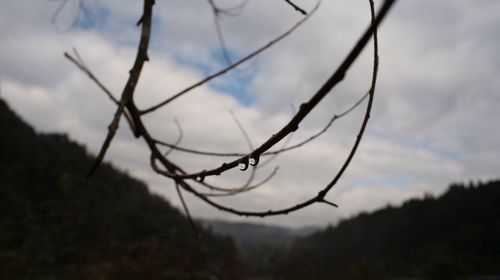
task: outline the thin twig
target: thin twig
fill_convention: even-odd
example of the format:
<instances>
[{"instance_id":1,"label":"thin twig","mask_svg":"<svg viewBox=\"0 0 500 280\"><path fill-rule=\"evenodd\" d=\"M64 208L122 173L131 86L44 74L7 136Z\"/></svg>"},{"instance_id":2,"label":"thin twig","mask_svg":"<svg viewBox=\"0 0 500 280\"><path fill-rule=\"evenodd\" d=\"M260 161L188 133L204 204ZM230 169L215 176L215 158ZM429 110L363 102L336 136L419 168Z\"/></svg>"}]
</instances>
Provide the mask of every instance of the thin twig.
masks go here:
<instances>
[{"instance_id":1,"label":"thin twig","mask_svg":"<svg viewBox=\"0 0 500 280\"><path fill-rule=\"evenodd\" d=\"M182 140L184 134L181 126L179 122L176 118L174 118L174 122L177 128L178 132L178 137L176 141L173 145L175 146L179 145ZM164 153L164 157L166 157L174 150L171 146L169 149L169 150Z\"/></svg>"},{"instance_id":2,"label":"thin twig","mask_svg":"<svg viewBox=\"0 0 500 280\"><path fill-rule=\"evenodd\" d=\"M278 170L279 170L279 167L275 167L271 173L265 178L260 182L254 185L232 189L224 189L224 193L200 193L203 195L209 197L215 197L232 196L253 190L257 188L262 186L268 182L276 175Z\"/></svg>"},{"instance_id":3,"label":"thin twig","mask_svg":"<svg viewBox=\"0 0 500 280\"><path fill-rule=\"evenodd\" d=\"M374 58L372 80L370 90L370 97L362 124L355 142L348 156L343 165L331 182L316 195L312 198L290 207L277 210L271 210L259 212L257 211L247 211L239 210L224 206L211 200L205 196L201 195L197 192L188 184L184 180L179 180L181 186L186 190L190 192L208 204L220 210L238 215L247 216L257 216L261 217L287 214L301 209L318 202L324 202L324 198L328 192L336 183L350 163L358 147L370 116L370 112L372 106L378 70L378 48L377 27L380 23L396 0L386 0L383 5L378 15L375 18L373 0L369 0L372 19L370 26L367 31L368 34L373 35L374 43ZM157 172L166 176L170 175L159 169L152 157L151 164L153 169ZM347 58L354 59L356 56L349 55ZM358 49L359 40L358 43L355 47L354 50ZM167 166L167 168L172 169L172 167Z\"/></svg>"},{"instance_id":4,"label":"thin twig","mask_svg":"<svg viewBox=\"0 0 500 280\"><path fill-rule=\"evenodd\" d=\"M95 75L88 67L83 60L76 49L77 48L73 48L73 52L76 58L73 57L65 51L64 55L67 59L75 65L91 79L110 99L114 103L118 106L119 102L114 96L111 92ZM138 134L137 133L130 114L126 111L124 111L124 115L134 135Z\"/></svg>"},{"instance_id":5,"label":"thin twig","mask_svg":"<svg viewBox=\"0 0 500 280\"><path fill-rule=\"evenodd\" d=\"M120 103L114 115L114 117L111 123L108 127L108 133L106 138L103 143L94 163L87 175L88 178L94 173L104 158L104 157L119 126L119 121L125 108L131 100L141 73L144 63L149 60L147 53L151 31L152 13L152 8L154 4L154 0L144 0L144 11L142 17L142 28L141 37L135 62L133 68L131 69L129 78L122 93Z\"/></svg>"},{"instance_id":6,"label":"thin twig","mask_svg":"<svg viewBox=\"0 0 500 280\"><path fill-rule=\"evenodd\" d=\"M221 20L220 15L221 10L216 6L213 0L208 0L209 3L212 9L214 23L220 47L223 57L226 61L228 65L234 64L233 63L230 58L225 42L220 21Z\"/></svg>"},{"instance_id":7,"label":"thin twig","mask_svg":"<svg viewBox=\"0 0 500 280\"><path fill-rule=\"evenodd\" d=\"M190 215L181 193L180 187L191 193L208 204L220 210L238 215L249 216L257 216L261 217L286 214L303 208L315 203L327 203L331 205L336 205L325 200L325 196L338 181L352 160L361 140L370 116L378 71L378 47L377 28L395 2L395 0L386 0L375 17L373 0L370 0L371 22L368 28L332 75L318 91L306 102L301 105L299 110L283 128L258 147L249 153L231 162L222 164L219 168L188 174L179 166L162 155L158 147L159 143L152 137L141 119L141 113L133 102L132 98L134 90L142 65L147 58L147 42L144 52L140 51L144 45L140 44L136 60L140 65L138 72L134 73L135 65L131 72L131 77L136 73L137 77L135 83L129 84L132 78L129 79L125 88L114 120L119 111L124 111L126 106L138 131L145 141L151 152L150 163L153 170L158 173L173 179L182 202L189 219ZM374 53L372 79L369 92L369 98L363 120L355 141L349 153L342 166L330 182L316 196L292 206L283 209L263 211L249 211L230 208L212 200L205 194L194 189L186 179L204 178L208 176L217 175L238 166L241 162L247 165L252 157L258 165L259 157L287 136L297 130L301 122L338 83L342 81L348 70L363 50L372 36L374 41ZM144 25L151 25L151 13L148 17L146 11L146 6L154 4L152 0L145 0L145 12L140 22ZM117 128L110 126L110 131L107 138L110 142ZM100 151L104 154L107 147L105 143ZM143 54L142 61L138 58L141 53ZM132 87L128 92L127 87ZM162 167L158 166L157 161ZM141 44L143 38L141 35Z\"/></svg>"},{"instance_id":8,"label":"thin twig","mask_svg":"<svg viewBox=\"0 0 500 280\"><path fill-rule=\"evenodd\" d=\"M225 74L238 66L251 59L272 46L285 38L292 33L299 27L309 19L318 9L322 0L318 0L317 4L315 6L307 16L302 19L293 26L288 30L268 43L257 49L253 52L244 57L223 69L217 72L206 77L200 81L190 86L175 94L169 98L163 101L156 105L150 107L141 111L141 116L152 112L166 105L176 99L198 87L212 80L213 79Z\"/></svg>"},{"instance_id":9,"label":"thin twig","mask_svg":"<svg viewBox=\"0 0 500 280\"><path fill-rule=\"evenodd\" d=\"M175 185L177 193L182 205L187 218L188 219L191 226L196 234L196 236L199 236L199 230L197 226L193 220L188 207L184 199L178 183L175 184Z\"/></svg>"},{"instance_id":10,"label":"thin twig","mask_svg":"<svg viewBox=\"0 0 500 280\"><path fill-rule=\"evenodd\" d=\"M295 4L289 0L285 0L285 2L289 4L291 6L297 11L304 15L308 15L307 14L303 9L299 7Z\"/></svg>"},{"instance_id":11,"label":"thin twig","mask_svg":"<svg viewBox=\"0 0 500 280\"><path fill-rule=\"evenodd\" d=\"M279 131L258 147L252 153L230 162L226 162L218 167L208 170L187 174L175 174L166 172L162 173L169 178L178 179L193 179L197 177L204 177L218 175L231 169L236 167L241 163L248 162L249 158L258 158L263 153L271 148L289 134L297 130L301 122L338 83L342 81L345 76L347 71L354 62L366 45L380 23L396 0L386 0L382 6L379 13L373 22L358 41L338 68L319 90L314 94L310 100L302 104L297 114ZM369 111L367 108L367 113L369 116Z\"/></svg>"},{"instance_id":12,"label":"thin twig","mask_svg":"<svg viewBox=\"0 0 500 280\"><path fill-rule=\"evenodd\" d=\"M302 141L291 146L286 147L288 143L291 139L292 134L286 139L282 147L279 149L265 152L260 156L266 156L275 155L279 154L283 152L287 152L301 147L319 137L327 131L333 124L336 120L340 119L348 114L359 106L368 96L370 92L366 92L365 94L352 105L342 112L334 115L324 127L320 130L306 139ZM203 156L222 157L241 157L246 155L246 153L236 152L224 152L226 153L199 150L188 148L158 140L154 140L157 144L171 148L178 151L195 154ZM259 165L259 169L264 163Z\"/></svg>"}]
</instances>

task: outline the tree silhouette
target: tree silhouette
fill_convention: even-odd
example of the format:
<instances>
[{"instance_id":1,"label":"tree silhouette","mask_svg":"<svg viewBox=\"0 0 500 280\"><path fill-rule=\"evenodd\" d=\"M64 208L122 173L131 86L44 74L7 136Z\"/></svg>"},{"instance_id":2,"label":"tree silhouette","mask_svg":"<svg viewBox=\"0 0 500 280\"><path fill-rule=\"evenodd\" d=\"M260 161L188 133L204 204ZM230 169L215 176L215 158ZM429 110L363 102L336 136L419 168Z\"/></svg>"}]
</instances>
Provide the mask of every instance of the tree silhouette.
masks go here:
<instances>
[{"instance_id":1,"label":"tree silhouette","mask_svg":"<svg viewBox=\"0 0 500 280\"><path fill-rule=\"evenodd\" d=\"M331 75L308 100L304 101L288 123L258 146L254 147L244 128L235 116L233 116L251 151L247 153L241 152L229 152L223 153L192 149L180 145L183 134L180 124L176 122L179 132L178 140L174 143L169 143L155 137L154 133L143 123L143 117L160 109L165 110L177 99L189 93L194 89L233 70L238 66L266 50L293 32L313 15L319 6L319 2L311 11L307 12L289 0L282 1L305 16L287 31L261 47L236 61L232 61L227 52L219 20L225 16L237 16L245 6L247 0L232 8L220 8L214 0L207 0L211 7L221 49L228 66L210 75L159 103L148 108L138 108L134 101L134 96L139 94L136 89L143 67L150 58L148 54L155 0L144 0L142 16L136 24L142 28L135 61L120 97L116 98L92 72L75 49L72 54L65 52L65 56L98 85L117 106L108 128L108 132L95 161L88 174L89 177L95 172L104 158L117 131L120 119L125 117L136 138L142 138L150 152L150 165L155 172L173 181L188 217L190 217L188 209L181 192L188 192L217 209L238 215L263 217L267 216L287 214L317 203L324 203L337 207L334 203L328 201L324 198L337 182L349 165L360 143L370 116L377 78L378 64L378 52L377 29L396 0L385 0L376 15L373 0L369 0L371 15L371 22L339 66L333 71ZM323 134L338 119L344 117L368 99L363 119L356 138L344 163L334 174L330 182L310 198L297 204L282 209L266 210L244 210L231 208L214 201L211 196L231 196L252 190L264 184L276 174L277 167L261 182L254 183L255 171L281 153L289 152L306 144ZM324 128L298 144L288 147L289 136L298 129L301 122L343 79L351 66L366 46L373 37L373 66L371 82L368 92L346 110L333 116ZM170 159L169 155L173 150L198 156L220 157L221 163L214 167L191 173L186 172L179 164ZM245 171L250 169L249 178L242 186L229 188L207 183L204 178L223 175L227 171L236 168ZM79 6L84 7L83 0L78 0ZM232 160L224 161L224 159L231 156ZM200 191L198 187L204 187L205 191ZM262 157L269 160L260 162ZM282 146L276 147L281 142Z\"/></svg>"}]
</instances>

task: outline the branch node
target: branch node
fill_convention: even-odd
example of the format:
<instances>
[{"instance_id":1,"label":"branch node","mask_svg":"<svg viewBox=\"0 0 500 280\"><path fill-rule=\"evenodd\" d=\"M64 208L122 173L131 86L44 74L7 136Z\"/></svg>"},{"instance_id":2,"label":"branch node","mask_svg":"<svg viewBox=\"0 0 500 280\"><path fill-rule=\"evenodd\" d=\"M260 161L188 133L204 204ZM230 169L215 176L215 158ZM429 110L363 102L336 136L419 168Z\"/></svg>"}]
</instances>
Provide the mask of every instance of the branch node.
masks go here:
<instances>
[{"instance_id":1,"label":"branch node","mask_svg":"<svg viewBox=\"0 0 500 280\"><path fill-rule=\"evenodd\" d=\"M142 15L138 21L137 20L136 26L140 26L143 22L143 20L144 16Z\"/></svg>"}]
</instances>

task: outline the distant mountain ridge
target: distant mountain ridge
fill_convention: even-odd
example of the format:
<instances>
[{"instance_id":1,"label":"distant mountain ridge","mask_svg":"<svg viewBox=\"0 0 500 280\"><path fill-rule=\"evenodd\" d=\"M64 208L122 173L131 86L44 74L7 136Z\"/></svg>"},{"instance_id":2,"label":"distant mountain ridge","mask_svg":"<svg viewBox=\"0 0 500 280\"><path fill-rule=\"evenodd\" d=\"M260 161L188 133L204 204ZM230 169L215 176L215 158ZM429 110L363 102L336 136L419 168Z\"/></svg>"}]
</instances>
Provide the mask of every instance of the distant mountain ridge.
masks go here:
<instances>
[{"instance_id":1,"label":"distant mountain ridge","mask_svg":"<svg viewBox=\"0 0 500 280\"><path fill-rule=\"evenodd\" d=\"M290 245L296 238L305 236L320 230L320 227L312 227L312 226L295 229L278 226L246 222L231 222L219 220L204 220L200 222L207 227L210 228L216 233L232 237L240 248L247 246L257 246L261 245L281 247Z\"/></svg>"}]
</instances>

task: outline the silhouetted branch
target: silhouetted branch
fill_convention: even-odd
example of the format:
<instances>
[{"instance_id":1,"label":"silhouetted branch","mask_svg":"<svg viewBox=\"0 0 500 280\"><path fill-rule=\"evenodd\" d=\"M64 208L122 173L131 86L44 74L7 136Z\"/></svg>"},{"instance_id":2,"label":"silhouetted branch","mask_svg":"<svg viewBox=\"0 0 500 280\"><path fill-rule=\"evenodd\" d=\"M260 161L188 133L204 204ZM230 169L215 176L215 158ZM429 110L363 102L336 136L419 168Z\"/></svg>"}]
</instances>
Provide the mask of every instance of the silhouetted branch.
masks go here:
<instances>
[{"instance_id":1,"label":"silhouetted branch","mask_svg":"<svg viewBox=\"0 0 500 280\"><path fill-rule=\"evenodd\" d=\"M336 208L338 208L338 205L329 201L328 201L323 198L324 199L319 200L319 201L327 204Z\"/></svg>"},{"instance_id":2,"label":"silhouetted branch","mask_svg":"<svg viewBox=\"0 0 500 280\"><path fill-rule=\"evenodd\" d=\"M119 102L114 96L111 92L93 73L88 67L83 60L76 49L73 47L73 51L75 58L66 52L65 51L64 56L74 64L92 80L118 107ZM130 115L127 111L124 111L124 115L133 133L135 134L137 133Z\"/></svg>"},{"instance_id":3,"label":"silhouetted branch","mask_svg":"<svg viewBox=\"0 0 500 280\"><path fill-rule=\"evenodd\" d=\"M178 137L176 141L173 145L173 147L179 145L182 140L183 136L183 131L181 126L178 120L176 119L174 119L174 122L177 128L179 135L178 133ZM164 157L166 157L174 150L171 146L169 149L169 150L164 153Z\"/></svg>"},{"instance_id":4,"label":"silhouetted branch","mask_svg":"<svg viewBox=\"0 0 500 280\"><path fill-rule=\"evenodd\" d=\"M315 196L308 200L302 202L290 207L277 210L260 211L248 211L240 210L228 207L215 202L197 192L188 184L183 180L176 179L182 187L210 205L220 210L238 215L247 216L257 216L262 217L276 215L281 215L296 211L315 203L324 203L326 195L329 191L336 183L343 173L351 161L358 147L370 116L370 112L372 106L378 70L378 48L377 27L395 2L395 0L386 0L380 10L379 14L375 18L373 0L369 0L372 19L370 26L341 65L339 68L342 75L347 70L367 42L369 37L373 35L374 43L374 56L372 80L369 92L369 100L363 121L355 142L347 158L342 166L330 183ZM151 165L155 171L166 176L170 175L158 168L152 157ZM326 84L332 83L332 77L326 82ZM336 77L339 69L331 76ZM333 79L336 82L339 78ZM305 110L302 106L300 110ZM319 92L322 92L323 86ZM318 95L316 94L313 99Z\"/></svg>"},{"instance_id":5,"label":"silhouetted branch","mask_svg":"<svg viewBox=\"0 0 500 280\"><path fill-rule=\"evenodd\" d=\"M220 17L221 10L216 6L213 0L208 0L213 12L213 17L214 23L216 30L217 36L221 50L223 56L226 61L227 64L229 65L233 64L231 61L225 42L220 22L221 18Z\"/></svg>"},{"instance_id":6,"label":"silhouetted branch","mask_svg":"<svg viewBox=\"0 0 500 280\"><path fill-rule=\"evenodd\" d=\"M198 228L193 220L188 207L184 199L181 191L178 184L176 182L175 186L177 193L183 207L185 213L193 229L196 234L196 236L199 236L199 232Z\"/></svg>"},{"instance_id":7,"label":"silhouetted branch","mask_svg":"<svg viewBox=\"0 0 500 280\"><path fill-rule=\"evenodd\" d=\"M244 57L225 68L213 74L209 75L200 81L196 83L173 95L173 96L158 104L148 108L141 111L141 115L147 114L152 112L166 105L176 99L198 87L220 76L225 74L238 66L251 59L272 46L285 38L292 33L305 22L318 10L321 0L319 0L316 5L311 11L308 15L298 22L288 30L282 34L253 52Z\"/></svg>"},{"instance_id":8,"label":"silhouetted branch","mask_svg":"<svg viewBox=\"0 0 500 280\"><path fill-rule=\"evenodd\" d=\"M335 86L344 78L347 71L359 55L370 39L377 27L389 10L395 0L386 0L382 6L378 16L374 19L374 23L369 27L355 45L348 55L337 69L319 90L314 94L310 100L302 104L297 114L279 131L262 144L251 153L232 161L224 163L218 167L208 170L181 175L167 172L162 173L167 177L175 179L193 179L197 177L204 177L218 175L231 169L236 167L241 164L247 165L250 158L258 159L264 153L289 134L297 130L301 122L331 90Z\"/></svg>"},{"instance_id":9,"label":"silhouetted branch","mask_svg":"<svg viewBox=\"0 0 500 280\"><path fill-rule=\"evenodd\" d=\"M286 4L287 3L291 6L297 11L304 15L307 15L307 13L302 9L293 3L289 0L285 0Z\"/></svg>"},{"instance_id":10,"label":"silhouetted branch","mask_svg":"<svg viewBox=\"0 0 500 280\"><path fill-rule=\"evenodd\" d=\"M199 193L202 195L209 197L214 197L231 196L239 194L253 190L261 186L262 186L268 182L276 175L278 170L279 170L279 167L275 167L271 173L260 182L254 185L251 185L238 188L230 189L224 189L224 193Z\"/></svg>"},{"instance_id":11,"label":"silhouetted branch","mask_svg":"<svg viewBox=\"0 0 500 280\"><path fill-rule=\"evenodd\" d=\"M291 29L263 47L225 69L204 79L161 103L143 111L139 111L133 101L134 90L139 78L144 62L148 60L147 51L151 28L151 20L154 1L150 0L144 0L144 13L139 22L142 26L141 38L135 62L123 92L113 119L109 127L109 131L89 175L98 167L118 128L118 122L123 112L128 112L136 130L137 136L143 138L150 151L150 166L156 172L173 180L187 216L193 224L189 210L182 196L181 188L197 197L208 204L220 210L239 215L248 216L265 216L286 214L303 208L315 203L324 203L337 207L335 203L325 200L326 195L337 182L349 165L355 154L366 128L372 107L378 72L378 46L377 29L396 0L386 0L382 5L377 15L375 15L373 0L370 0L371 22L369 26L330 77L309 100L303 103L288 123L259 146L254 148L248 135L243 127L233 113L233 117L251 150L248 154L232 154L236 159L226 162L215 168L192 173L188 173L160 152L159 145L166 146L173 149L206 155L210 152L202 152L178 147L176 144L170 144L158 141L149 132L142 119L142 115L154 111L196 87L228 71L259 53L286 36L301 24L309 15ZM314 196L295 205L281 209L264 211L250 211L230 208L210 199L211 196L233 195L244 192L262 185L276 174L277 168L261 182L255 185L250 185L254 178L254 173L262 155L273 155L299 147L298 144L291 147L283 147L273 153L270 149L298 129L301 122L344 77L351 66L366 46L373 35L373 68L370 88L367 94L345 111L333 117L324 129L302 142L304 144L311 141L326 131L335 120L348 114L368 96L368 100L361 126L358 131L357 136L346 159L331 181ZM252 165L252 172L248 180L241 188L222 188L203 182L207 176L217 176L238 166L242 166L241 170L245 170ZM191 183L199 184L209 189L220 193L202 193L192 187ZM84 71L86 68L83 61L71 60ZM179 125L180 134L183 135ZM210 155L222 155L214 153Z\"/></svg>"},{"instance_id":12,"label":"silhouetted branch","mask_svg":"<svg viewBox=\"0 0 500 280\"><path fill-rule=\"evenodd\" d=\"M262 156L272 155L268 158L266 160L261 162L257 168L259 169L264 167L275 160L281 152L270 154L269 152L265 152ZM282 150L286 148L290 142L294 134L292 133L290 134L289 134L283 143L279 150ZM296 110L294 105L291 102L290 106L292 111L292 115L294 115L296 114Z\"/></svg>"},{"instance_id":13,"label":"silhouetted branch","mask_svg":"<svg viewBox=\"0 0 500 280\"><path fill-rule=\"evenodd\" d=\"M306 139L302 141L291 146L286 147L291 139L292 133L285 141L280 149L265 152L260 156L265 156L276 155L281 153L286 152L299 148L321 136L323 134L331 127L336 120L340 119L348 114L359 106L368 96L370 92L366 92L365 94L352 105L342 112L334 115L324 127L320 130ZM188 153L205 156L220 157L241 157L246 155L246 153L230 152L224 152L226 153L219 152L205 151L199 150L183 147L173 144L158 140L154 140L157 144L168 147L175 150ZM259 165L259 168L266 164L264 162Z\"/></svg>"},{"instance_id":14,"label":"silhouetted branch","mask_svg":"<svg viewBox=\"0 0 500 280\"><path fill-rule=\"evenodd\" d=\"M285 147L275 151L270 151L263 154L264 155L274 155L278 154L299 148L312 141L320 136L326 132L332 125L335 121L347 115L353 110L361 104L368 95L369 97L369 92L367 92L355 103L353 105L343 112L339 114L334 115L326 125L319 131L308 138L298 143L288 147Z\"/></svg>"},{"instance_id":15,"label":"silhouetted branch","mask_svg":"<svg viewBox=\"0 0 500 280\"><path fill-rule=\"evenodd\" d=\"M130 72L129 78L122 93L122 95L119 106L114 115L114 117L111 123L108 127L108 134L98 154L94 163L87 176L91 176L93 174L104 158L106 152L109 147L114 136L119 126L119 121L125 108L131 99L137 84L144 63L149 60L147 52L148 48L151 30L152 12L152 8L154 4L154 0L144 0L144 11L142 17L142 26L141 39L139 44L138 51L134 65Z\"/></svg>"}]
</instances>

